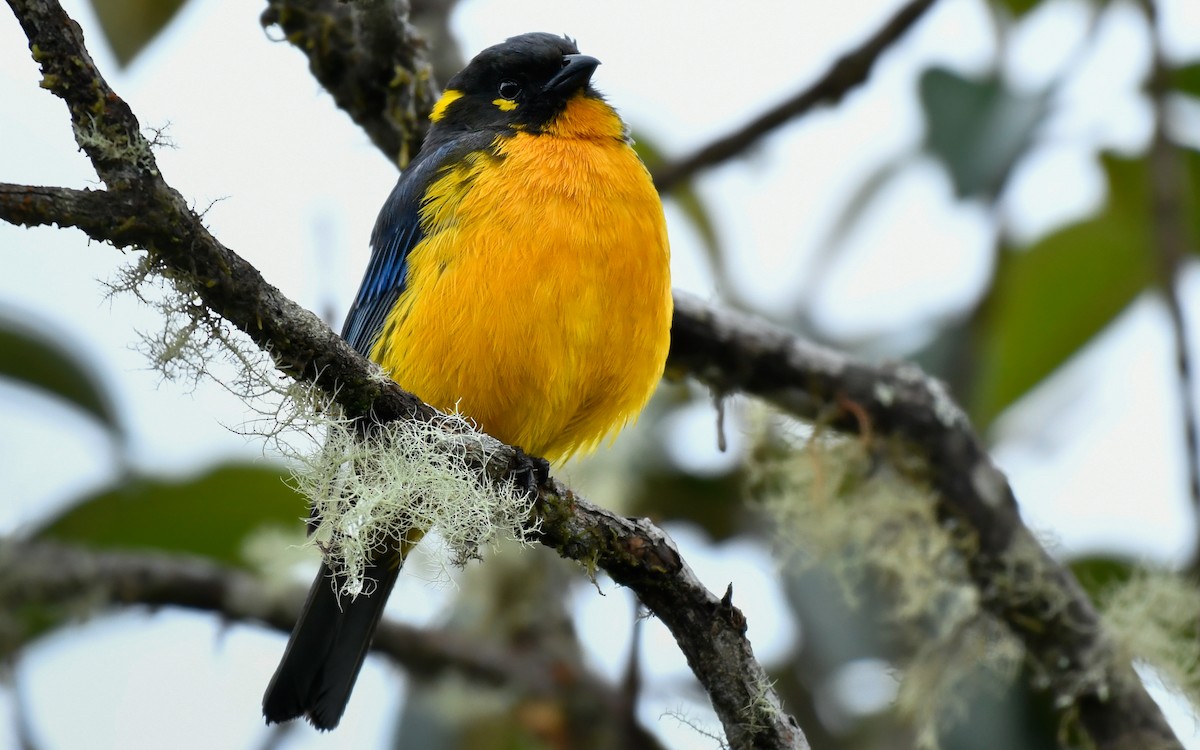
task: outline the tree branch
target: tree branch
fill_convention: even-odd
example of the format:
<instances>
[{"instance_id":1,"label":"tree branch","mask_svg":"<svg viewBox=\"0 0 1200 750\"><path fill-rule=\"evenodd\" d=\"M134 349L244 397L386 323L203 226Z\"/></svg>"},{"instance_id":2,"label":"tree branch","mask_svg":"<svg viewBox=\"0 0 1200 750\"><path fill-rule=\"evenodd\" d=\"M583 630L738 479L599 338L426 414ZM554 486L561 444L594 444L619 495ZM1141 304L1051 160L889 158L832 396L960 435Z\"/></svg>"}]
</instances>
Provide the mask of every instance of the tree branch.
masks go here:
<instances>
[{"instance_id":1,"label":"tree branch","mask_svg":"<svg viewBox=\"0 0 1200 750\"><path fill-rule=\"evenodd\" d=\"M88 604L171 606L215 613L230 621L259 623L285 633L290 632L303 604L307 588L290 587L284 592L272 590L251 574L200 559L150 552L94 551L55 542L5 540L0 543L0 559L4 560L0 598L6 611L15 612L27 605L69 605L82 601ZM550 675L526 662L463 640L450 633L429 631L398 623L383 622L371 648L386 655L418 677L435 678L451 670L488 685L510 685L530 694L549 694L555 687Z\"/></svg>"},{"instance_id":2,"label":"tree branch","mask_svg":"<svg viewBox=\"0 0 1200 750\"><path fill-rule=\"evenodd\" d=\"M790 121L806 114L819 105L836 104L850 91L866 81L875 64L885 51L916 23L933 4L935 0L910 0L881 28L859 47L843 55L816 81L794 96L728 134L717 139L687 156L657 168L652 175L659 192L666 193L701 171L741 154L771 132Z\"/></svg>"},{"instance_id":3,"label":"tree branch","mask_svg":"<svg viewBox=\"0 0 1200 750\"><path fill-rule=\"evenodd\" d=\"M1149 157L1151 208L1154 241L1152 245L1158 274L1158 285L1167 311L1173 337L1177 380L1184 432L1185 459L1188 473L1188 488L1194 509L1200 510L1200 433L1194 384L1194 371L1185 316L1179 290L1184 262L1189 254L1190 238L1183 197L1186 183L1182 154L1169 136L1168 99L1171 92L1169 66L1163 56L1158 6L1151 0L1144 0L1143 6L1150 22L1153 51L1153 62L1148 89L1154 105L1155 124ZM1200 570L1200 548L1193 559L1193 570Z\"/></svg>"},{"instance_id":4,"label":"tree branch","mask_svg":"<svg viewBox=\"0 0 1200 750\"><path fill-rule=\"evenodd\" d=\"M332 92L339 106L368 132L374 142L393 160L399 154L415 154L427 125L425 118L437 97L437 86L428 80L424 44L408 24L390 19L383 27L397 27L395 68L361 58L369 44L358 37L349 4L331 0L270 0L262 18L263 25L279 24L287 40L306 53L315 77ZM857 48L843 55L817 80L791 98L685 158L663 165L654 171L655 184L661 192L668 192L700 171L741 154L772 131L822 105L836 104L850 91L866 82L877 60L925 15L935 0L909 0L880 29ZM389 104L380 98L396 89L388 71L414 71L411 78L425 84L399 100L403 106ZM410 116L415 111L419 116L415 127L411 124ZM410 75L396 75L407 84ZM394 113L399 110L405 114L399 121Z\"/></svg>"},{"instance_id":5,"label":"tree branch","mask_svg":"<svg viewBox=\"0 0 1200 750\"><path fill-rule=\"evenodd\" d=\"M914 454L925 459L929 482L938 495L938 514L960 549L985 608L1010 628L1050 686L1060 710L1076 712L1081 725L1097 748L1180 748L1180 744L1129 663L1123 660L1103 629L1097 612L1070 572L1051 558L1021 521L1011 486L992 462L966 418L941 384L909 363L869 365L802 340L764 322L728 312L718 314L695 299L677 294L670 365L693 375L720 393L740 391L756 394L795 415L853 433L870 431L906 441ZM849 400L854 409L839 406Z\"/></svg>"},{"instance_id":6,"label":"tree branch","mask_svg":"<svg viewBox=\"0 0 1200 750\"><path fill-rule=\"evenodd\" d=\"M678 296L669 367L687 371L721 392L738 389L761 396L805 418L831 419L834 426L853 432L866 426L837 404L854 401L875 433L903 438L927 461L930 482L940 495L939 511L961 548L984 605L1019 636L1067 711L1072 711L1097 747L1180 747L1128 663L1121 662L1100 626L1096 613L1069 573L1052 561L1020 521L1011 489L941 385L910 365L869 366L804 342L756 321L708 310L690 298ZM71 225L120 247L145 247L154 262L176 278L186 280L205 303L270 351L283 371L326 388L349 413L383 419L432 417L433 411L393 384L374 376L373 367L312 315L281 295L248 264L214 239L176 193L160 179L133 117L90 64L77 29L52 0L8 0L20 18L51 89L68 103L77 134L93 132L88 103L104 102L99 118L105 145L88 151L100 173L114 175L107 192L0 186L0 217L18 223ZM629 587L672 632L710 696L733 747L807 747L803 735L782 709L744 635L745 621L729 600L718 600L699 583L662 532L645 520L625 519L590 504L553 479L537 488L542 541L566 556L605 569L618 582ZM476 457L482 471L495 480L529 469L518 450L489 443L489 458ZM84 86L61 84L64 66L77 68ZM108 200L108 224L93 210ZM126 161L110 159L113 145Z\"/></svg>"},{"instance_id":7,"label":"tree branch","mask_svg":"<svg viewBox=\"0 0 1200 750\"><path fill-rule=\"evenodd\" d=\"M260 20L264 27L276 25L284 32L284 38L308 57L311 73L390 159L402 167L417 153L429 126L427 115L441 93L432 79L425 42L408 22L408 0L363 0L351 3L340 0L269 0Z\"/></svg>"},{"instance_id":8,"label":"tree branch","mask_svg":"<svg viewBox=\"0 0 1200 750\"><path fill-rule=\"evenodd\" d=\"M160 553L97 551L51 542L0 540L0 610L20 613L31 607L73 610L81 603L90 609L100 606L171 606L217 614L225 621L262 624L286 634L291 630L305 600L308 588L292 587L282 591L269 586L251 574L204 560ZM571 692L594 710L613 722L624 720L624 700L617 690L580 668L574 670L561 662L561 654L540 658L526 651L519 655L449 631L428 630L385 620L380 625L370 648L387 657L416 677L431 680L453 673L487 685L508 689L524 698L558 699ZM627 727L643 748L660 748L659 743L636 721Z\"/></svg>"},{"instance_id":9,"label":"tree branch","mask_svg":"<svg viewBox=\"0 0 1200 750\"><path fill-rule=\"evenodd\" d=\"M54 0L9 0L44 71L44 84L67 103L77 135L91 120L87 107L97 97L110 105L103 116L104 141L91 156L98 170L127 170L132 176L103 193L7 185L0 186L0 218L27 225L53 223L85 229L91 237L124 247L147 250L152 263L269 352L282 372L320 386L352 416L368 416L376 420L432 419L437 413L392 382L375 374L377 370L311 313L296 305L264 280L255 268L216 240L178 194L162 180L130 110L108 86L87 55L79 29ZM633 589L652 612L668 626L711 699L731 745L736 748L808 748L802 732L787 715L745 636L745 618L727 601L717 600L696 578L667 537L647 521L630 521L593 505L549 477L536 488L541 540L567 557L605 570L618 582ZM486 478L507 484L534 474L529 461L520 451L491 440L467 458ZM94 212L80 218L67 213L67 207L93 208L103 198L108 201L109 223L100 222ZM111 164L98 158L110 152L131 156L125 164ZM60 79L68 70L87 86L65 85Z\"/></svg>"}]
</instances>

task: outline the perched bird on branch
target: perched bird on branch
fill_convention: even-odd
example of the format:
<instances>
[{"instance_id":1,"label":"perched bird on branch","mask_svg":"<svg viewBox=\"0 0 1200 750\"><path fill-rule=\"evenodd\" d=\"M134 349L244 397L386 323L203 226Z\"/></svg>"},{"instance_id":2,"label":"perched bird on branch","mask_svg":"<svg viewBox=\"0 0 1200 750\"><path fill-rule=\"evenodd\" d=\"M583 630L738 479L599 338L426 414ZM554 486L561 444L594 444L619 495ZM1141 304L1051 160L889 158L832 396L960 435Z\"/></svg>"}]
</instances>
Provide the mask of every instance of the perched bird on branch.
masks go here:
<instances>
[{"instance_id":1,"label":"perched bird on branch","mask_svg":"<svg viewBox=\"0 0 1200 750\"><path fill-rule=\"evenodd\" d=\"M591 448L637 415L653 392L667 357L671 311L668 241L662 207L647 171L631 147L625 124L590 83L599 60L581 54L571 39L531 32L484 50L452 79L430 115L432 125L421 150L388 197L372 233L372 256L342 333L349 343L382 366L399 384L439 410L460 412L498 439L554 461ZM323 564L263 701L268 723L304 716L320 730L337 726L404 558L426 530L417 527L371 561L367 574L376 584L371 594L348 595L328 562Z\"/></svg>"}]
</instances>

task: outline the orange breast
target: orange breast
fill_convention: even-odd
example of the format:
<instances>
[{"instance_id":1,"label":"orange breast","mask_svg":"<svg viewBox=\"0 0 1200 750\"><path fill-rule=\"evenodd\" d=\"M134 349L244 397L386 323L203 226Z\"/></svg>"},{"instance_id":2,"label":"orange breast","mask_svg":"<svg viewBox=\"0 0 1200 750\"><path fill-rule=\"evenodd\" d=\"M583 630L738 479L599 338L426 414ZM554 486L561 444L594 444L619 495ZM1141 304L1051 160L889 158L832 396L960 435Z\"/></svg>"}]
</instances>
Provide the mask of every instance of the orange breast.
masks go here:
<instances>
[{"instance_id":1,"label":"orange breast","mask_svg":"<svg viewBox=\"0 0 1200 750\"><path fill-rule=\"evenodd\" d=\"M422 216L426 237L409 255L408 287L389 316L372 355L404 387L441 410L457 410L499 439L554 460L591 447L640 412L662 374L668 346L671 306L668 244L661 204L645 169L619 134L620 120L602 101L581 99L569 106L556 134L518 134L499 142L499 157L478 153L431 184Z\"/></svg>"}]
</instances>

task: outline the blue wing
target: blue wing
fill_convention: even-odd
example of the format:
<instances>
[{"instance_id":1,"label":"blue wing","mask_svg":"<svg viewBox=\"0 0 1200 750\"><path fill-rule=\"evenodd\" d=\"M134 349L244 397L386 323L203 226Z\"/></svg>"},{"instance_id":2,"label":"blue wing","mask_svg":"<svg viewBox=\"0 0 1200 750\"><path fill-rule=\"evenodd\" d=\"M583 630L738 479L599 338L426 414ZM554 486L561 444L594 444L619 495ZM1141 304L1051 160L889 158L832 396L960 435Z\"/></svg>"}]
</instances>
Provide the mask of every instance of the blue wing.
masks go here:
<instances>
[{"instance_id":1,"label":"blue wing","mask_svg":"<svg viewBox=\"0 0 1200 750\"><path fill-rule=\"evenodd\" d=\"M381 210L371 236L372 254L357 295L347 315L341 335L359 352L369 357L386 319L406 287L409 254L425 236L421 226L419 213L427 187L444 166L453 163L470 151L488 148L495 135L476 132L436 146L427 139L426 147L401 176Z\"/></svg>"},{"instance_id":2,"label":"blue wing","mask_svg":"<svg viewBox=\"0 0 1200 750\"><path fill-rule=\"evenodd\" d=\"M407 255L423 237L419 219L420 196L410 176L411 171L405 173L391 192L380 213L371 236L372 254L356 297L347 315L341 334L355 349L365 356L369 356L386 318L404 288L407 276Z\"/></svg>"}]
</instances>

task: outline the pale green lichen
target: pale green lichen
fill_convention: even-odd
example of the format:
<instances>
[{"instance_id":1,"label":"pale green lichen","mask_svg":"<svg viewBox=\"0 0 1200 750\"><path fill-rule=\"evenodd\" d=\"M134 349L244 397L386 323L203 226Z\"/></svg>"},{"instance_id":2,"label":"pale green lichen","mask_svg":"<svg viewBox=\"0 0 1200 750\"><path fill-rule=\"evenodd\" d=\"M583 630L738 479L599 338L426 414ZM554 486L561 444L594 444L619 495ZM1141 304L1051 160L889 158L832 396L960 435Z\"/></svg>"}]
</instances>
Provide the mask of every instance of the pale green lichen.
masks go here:
<instances>
[{"instance_id":1,"label":"pale green lichen","mask_svg":"<svg viewBox=\"0 0 1200 750\"><path fill-rule=\"evenodd\" d=\"M525 542L530 532L529 521L534 497L511 484L497 484L484 480L468 456L487 458L488 445L498 445L459 415L447 415L429 422L401 420L374 427L367 435L352 422L334 418L328 408L320 418L325 438L318 448L306 454L295 453L294 485L312 501L318 527L311 540L323 550L327 562L344 577L343 594L370 593L373 582L365 578L365 571L377 554L434 531L451 562L461 565L478 556L481 547L506 538Z\"/></svg>"},{"instance_id":2,"label":"pale green lichen","mask_svg":"<svg viewBox=\"0 0 1200 750\"><path fill-rule=\"evenodd\" d=\"M854 605L868 585L872 591L886 591L885 611L889 628L900 641L914 645L909 654L896 664L901 681L894 708L911 723L920 748L936 748L938 735L967 709L965 680L986 672L999 686L1010 680L1022 658L1021 645L981 606L977 589L968 576L959 546L938 521L932 491L914 478L922 475L922 464L901 446L882 444L867 447L860 440L800 430L778 417L768 417L748 468L751 492L769 517L778 548L785 561L807 568L821 567L839 581L847 601Z\"/></svg>"},{"instance_id":3,"label":"pale green lichen","mask_svg":"<svg viewBox=\"0 0 1200 750\"><path fill-rule=\"evenodd\" d=\"M171 145L169 141L163 137L163 129L155 130L151 141L136 137L121 137L115 138L105 132L95 117L89 116L87 124L78 124L73 127L76 141L80 147L95 153L105 160L125 162L156 174L155 163L151 148L160 145Z\"/></svg>"},{"instance_id":4,"label":"pale green lichen","mask_svg":"<svg viewBox=\"0 0 1200 750\"><path fill-rule=\"evenodd\" d=\"M1168 571L1143 570L1136 573L1129 581L1113 587L1103 598L1101 606L1103 619L1111 636L1126 659L1135 659L1151 667L1167 689L1180 693L1194 706L1200 706L1200 639L1198 633L1200 618L1200 598L1197 594L1195 582Z\"/></svg>"},{"instance_id":5,"label":"pale green lichen","mask_svg":"<svg viewBox=\"0 0 1200 750\"><path fill-rule=\"evenodd\" d=\"M373 556L406 538L413 541L431 531L446 549L443 557L458 565L479 555L480 546L505 537L525 540L533 498L513 486L487 480L476 467L487 464L489 447L500 446L458 414L424 422L401 420L367 430L345 418L326 390L328 384L300 383L280 374L270 357L241 332L210 310L189 288L187 281L174 278L146 255L109 285L111 294L128 292L160 312L161 327L141 334L141 348L162 377L194 387L208 377L242 400L254 416L235 431L262 439L267 451L288 460L294 468L294 485L313 503L319 528L309 538L342 577L344 593L351 595L371 591L365 572ZM378 368L371 377L386 378Z\"/></svg>"},{"instance_id":6,"label":"pale green lichen","mask_svg":"<svg viewBox=\"0 0 1200 750\"><path fill-rule=\"evenodd\" d=\"M173 274L147 253L120 272L115 280L107 284L109 298L121 294L130 294L159 313L159 323L154 329L138 329L139 348L154 369L166 380L194 388L202 379L211 379L256 408L262 409L259 400L279 390L276 380L278 375L269 356L256 346L245 334L211 310L192 289L189 280Z\"/></svg>"},{"instance_id":7,"label":"pale green lichen","mask_svg":"<svg viewBox=\"0 0 1200 750\"><path fill-rule=\"evenodd\" d=\"M984 689L999 697L1016 676L1024 657L1022 646L995 618L976 610L970 613L962 612L947 615L947 626L934 637L922 642L901 666L903 675L894 701L899 715L910 718L915 737L914 746L920 748L939 748L939 733L959 725L966 719L970 696L978 696Z\"/></svg>"},{"instance_id":8,"label":"pale green lichen","mask_svg":"<svg viewBox=\"0 0 1200 750\"><path fill-rule=\"evenodd\" d=\"M774 691L775 683L764 675L756 677L754 694L749 704L742 709L743 723L752 733L760 732L776 724L782 711Z\"/></svg>"},{"instance_id":9,"label":"pale green lichen","mask_svg":"<svg viewBox=\"0 0 1200 750\"><path fill-rule=\"evenodd\" d=\"M696 716L686 708L681 706L670 711L666 711L659 715L659 719L668 718L672 719L679 725L687 728L699 736L699 740L689 746L698 747L707 746L710 741L712 747L718 750L726 750L730 747L720 727L705 719Z\"/></svg>"}]
</instances>

